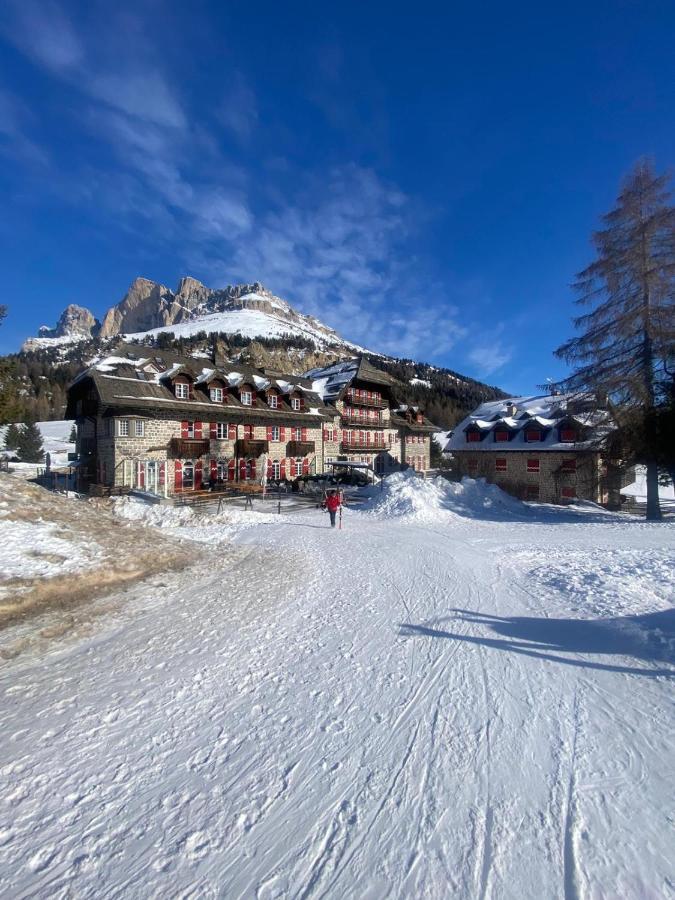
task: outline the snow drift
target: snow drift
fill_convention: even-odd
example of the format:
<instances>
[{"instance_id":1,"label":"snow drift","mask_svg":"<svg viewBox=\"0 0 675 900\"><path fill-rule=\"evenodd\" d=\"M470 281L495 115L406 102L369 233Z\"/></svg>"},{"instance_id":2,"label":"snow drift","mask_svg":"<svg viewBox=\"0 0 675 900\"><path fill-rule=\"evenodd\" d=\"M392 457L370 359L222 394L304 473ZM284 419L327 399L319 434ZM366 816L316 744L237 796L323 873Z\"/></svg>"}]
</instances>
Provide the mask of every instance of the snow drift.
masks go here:
<instances>
[{"instance_id":1,"label":"snow drift","mask_svg":"<svg viewBox=\"0 0 675 900\"><path fill-rule=\"evenodd\" d=\"M378 518L401 518L412 521L446 520L451 515L466 518L481 518L488 517L492 519L523 518L528 516L529 508L522 502L507 494L495 485L487 483L484 479L475 480L464 477L461 483L450 482L439 476L432 480L422 480L411 470L392 474L380 485L368 489L368 500L364 508L365 513Z\"/></svg>"}]
</instances>

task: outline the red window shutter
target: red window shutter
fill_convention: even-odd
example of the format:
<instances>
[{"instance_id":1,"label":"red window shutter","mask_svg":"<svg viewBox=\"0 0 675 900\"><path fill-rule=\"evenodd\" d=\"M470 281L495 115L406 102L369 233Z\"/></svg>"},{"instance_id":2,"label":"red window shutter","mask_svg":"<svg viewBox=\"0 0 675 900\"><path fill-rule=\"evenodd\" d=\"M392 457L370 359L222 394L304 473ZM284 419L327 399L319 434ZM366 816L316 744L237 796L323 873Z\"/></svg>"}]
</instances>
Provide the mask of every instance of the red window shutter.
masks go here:
<instances>
[{"instance_id":1,"label":"red window shutter","mask_svg":"<svg viewBox=\"0 0 675 900\"><path fill-rule=\"evenodd\" d=\"M159 482L160 486L164 486L166 482L166 463L162 461L159 467Z\"/></svg>"},{"instance_id":2,"label":"red window shutter","mask_svg":"<svg viewBox=\"0 0 675 900\"><path fill-rule=\"evenodd\" d=\"M305 475L309 474L310 466L310 462L308 456L303 459L302 471L303 475Z\"/></svg>"},{"instance_id":3,"label":"red window shutter","mask_svg":"<svg viewBox=\"0 0 675 900\"><path fill-rule=\"evenodd\" d=\"M266 429L267 441L269 442L273 440L272 430L272 426L268 425Z\"/></svg>"},{"instance_id":4,"label":"red window shutter","mask_svg":"<svg viewBox=\"0 0 675 900\"><path fill-rule=\"evenodd\" d=\"M178 460L175 463L175 490L182 490L182 462Z\"/></svg>"},{"instance_id":5,"label":"red window shutter","mask_svg":"<svg viewBox=\"0 0 675 900\"><path fill-rule=\"evenodd\" d=\"M235 463L234 459L230 459L228 463L228 481L235 481Z\"/></svg>"},{"instance_id":6,"label":"red window shutter","mask_svg":"<svg viewBox=\"0 0 675 900\"><path fill-rule=\"evenodd\" d=\"M239 466L239 480L242 481L246 480L246 459L240 459Z\"/></svg>"},{"instance_id":7,"label":"red window shutter","mask_svg":"<svg viewBox=\"0 0 675 900\"><path fill-rule=\"evenodd\" d=\"M228 425L228 439L231 440L236 440L236 425L231 423L229 424Z\"/></svg>"},{"instance_id":8,"label":"red window shutter","mask_svg":"<svg viewBox=\"0 0 675 900\"><path fill-rule=\"evenodd\" d=\"M286 430L285 426L281 426L280 429L280 441L282 442L286 440Z\"/></svg>"},{"instance_id":9,"label":"red window shutter","mask_svg":"<svg viewBox=\"0 0 675 900\"><path fill-rule=\"evenodd\" d=\"M302 427L301 432L301 440L305 443L308 439L308 431L307 427Z\"/></svg>"},{"instance_id":10,"label":"red window shutter","mask_svg":"<svg viewBox=\"0 0 675 900\"><path fill-rule=\"evenodd\" d=\"M195 490L200 490L202 487L202 461L198 460L195 464Z\"/></svg>"},{"instance_id":11,"label":"red window shutter","mask_svg":"<svg viewBox=\"0 0 675 900\"><path fill-rule=\"evenodd\" d=\"M256 461L255 459L251 461L250 471L251 475L250 473L251 480L256 480Z\"/></svg>"},{"instance_id":12,"label":"red window shutter","mask_svg":"<svg viewBox=\"0 0 675 900\"><path fill-rule=\"evenodd\" d=\"M560 433L560 442L575 442L576 438L576 434L574 430L570 429L562 429Z\"/></svg>"},{"instance_id":13,"label":"red window shutter","mask_svg":"<svg viewBox=\"0 0 675 900\"><path fill-rule=\"evenodd\" d=\"M280 462L280 476L282 479L285 478L286 474L286 460L284 457Z\"/></svg>"},{"instance_id":14,"label":"red window shutter","mask_svg":"<svg viewBox=\"0 0 675 900\"><path fill-rule=\"evenodd\" d=\"M202 424L199 420L194 423L194 435L195 439L202 439Z\"/></svg>"},{"instance_id":15,"label":"red window shutter","mask_svg":"<svg viewBox=\"0 0 675 900\"><path fill-rule=\"evenodd\" d=\"M527 459L527 472L539 472L540 468L540 463L539 459Z\"/></svg>"},{"instance_id":16,"label":"red window shutter","mask_svg":"<svg viewBox=\"0 0 675 900\"><path fill-rule=\"evenodd\" d=\"M271 459L268 459L267 464L267 478L268 480L273 478L273 463Z\"/></svg>"},{"instance_id":17,"label":"red window shutter","mask_svg":"<svg viewBox=\"0 0 675 900\"><path fill-rule=\"evenodd\" d=\"M211 422L210 425L210 437L212 440L217 438L217 423L215 422Z\"/></svg>"},{"instance_id":18,"label":"red window shutter","mask_svg":"<svg viewBox=\"0 0 675 900\"><path fill-rule=\"evenodd\" d=\"M467 442L480 442L480 433L476 431L470 431L466 433Z\"/></svg>"},{"instance_id":19,"label":"red window shutter","mask_svg":"<svg viewBox=\"0 0 675 900\"><path fill-rule=\"evenodd\" d=\"M210 462L210 477L211 481L217 481L217 460L213 457Z\"/></svg>"},{"instance_id":20,"label":"red window shutter","mask_svg":"<svg viewBox=\"0 0 675 900\"><path fill-rule=\"evenodd\" d=\"M181 424L181 438L186 439L187 439L188 435L188 422L186 421L182 421Z\"/></svg>"}]
</instances>

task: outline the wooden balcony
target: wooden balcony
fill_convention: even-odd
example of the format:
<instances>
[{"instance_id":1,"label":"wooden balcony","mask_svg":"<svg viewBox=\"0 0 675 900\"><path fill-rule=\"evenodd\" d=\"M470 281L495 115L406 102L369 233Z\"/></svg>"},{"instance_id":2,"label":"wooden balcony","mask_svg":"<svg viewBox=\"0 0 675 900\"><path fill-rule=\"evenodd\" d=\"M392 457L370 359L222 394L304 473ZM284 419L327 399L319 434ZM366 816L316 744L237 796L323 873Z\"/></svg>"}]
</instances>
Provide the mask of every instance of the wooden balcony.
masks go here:
<instances>
[{"instance_id":1,"label":"wooden balcony","mask_svg":"<svg viewBox=\"0 0 675 900\"><path fill-rule=\"evenodd\" d=\"M244 439L240 439L235 442L235 452L238 457L251 458L257 458L263 454L268 452L270 443L266 440Z\"/></svg>"},{"instance_id":2,"label":"wooden balcony","mask_svg":"<svg viewBox=\"0 0 675 900\"><path fill-rule=\"evenodd\" d=\"M315 442L311 441L291 441L287 443L286 450L286 457L303 457L315 452Z\"/></svg>"},{"instance_id":3,"label":"wooden balcony","mask_svg":"<svg viewBox=\"0 0 675 900\"><path fill-rule=\"evenodd\" d=\"M346 452L362 451L371 452L381 452L388 448L384 443L369 443L364 440L358 439L353 439L350 441L341 441L341 451Z\"/></svg>"},{"instance_id":4,"label":"wooden balcony","mask_svg":"<svg viewBox=\"0 0 675 900\"><path fill-rule=\"evenodd\" d=\"M178 459L195 459L210 453L210 443L208 439L171 438L168 447L169 458Z\"/></svg>"},{"instance_id":5,"label":"wooden balcony","mask_svg":"<svg viewBox=\"0 0 675 900\"><path fill-rule=\"evenodd\" d=\"M354 414L354 413L344 409L340 416L342 423L348 426L374 427L377 428L387 427L387 423L385 423L382 414L380 414L374 419Z\"/></svg>"},{"instance_id":6,"label":"wooden balcony","mask_svg":"<svg viewBox=\"0 0 675 900\"><path fill-rule=\"evenodd\" d=\"M388 402L381 398L379 400L375 400L368 398L358 397L348 392L345 398L345 401L353 405L362 406L380 409L388 408Z\"/></svg>"}]
</instances>

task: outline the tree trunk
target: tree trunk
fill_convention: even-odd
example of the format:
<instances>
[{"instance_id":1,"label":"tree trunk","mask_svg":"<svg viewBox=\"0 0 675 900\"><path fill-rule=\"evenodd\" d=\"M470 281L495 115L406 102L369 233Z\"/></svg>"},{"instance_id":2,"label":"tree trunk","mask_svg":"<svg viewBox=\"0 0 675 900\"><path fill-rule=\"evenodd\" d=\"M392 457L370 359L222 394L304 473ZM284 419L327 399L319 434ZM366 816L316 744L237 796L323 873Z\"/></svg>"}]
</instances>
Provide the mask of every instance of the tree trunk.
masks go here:
<instances>
[{"instance_id":1,"label":"tree trunk","mask_svg":"<svg viewBox=\"0 0 675 900\"><path fill-rule=\"evenodd\" d=\"M646 481L647 489L647 496L646 519L649 521L659 521L662 517L659 499L658 466L656 461L647 463Z\"/></svg>"}]
</instances>

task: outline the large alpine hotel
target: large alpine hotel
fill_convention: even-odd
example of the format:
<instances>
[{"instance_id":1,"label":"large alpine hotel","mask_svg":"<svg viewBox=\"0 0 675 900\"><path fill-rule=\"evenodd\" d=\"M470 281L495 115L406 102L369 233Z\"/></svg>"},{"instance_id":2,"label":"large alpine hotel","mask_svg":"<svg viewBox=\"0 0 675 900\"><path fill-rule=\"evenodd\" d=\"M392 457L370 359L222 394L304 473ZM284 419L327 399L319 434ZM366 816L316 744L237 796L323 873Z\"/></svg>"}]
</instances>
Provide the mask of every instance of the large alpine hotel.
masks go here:
<instances>
[{"instance_id":1,"label":"large alpine hotel","mask_svg":"<svg viewBox=\"0 0 675 900\"><path fill-rule=\"evenodd\" d=\"M94 483L113 489L131 488L166 496L184 495L216 484L261 482L264 473L270 481L326 472L334 461L361 462L383 475L407 465L423 473L430 468L430 440L435 428L420 410L400 406L395 399L396 381L360 357L306 373L304 377L280 375L237 364L216 365L203 358L179 357L173 352L128 345L84 370L69 388L67 416L76 420L80 488Z\"/></svg>"}]
</instances>

